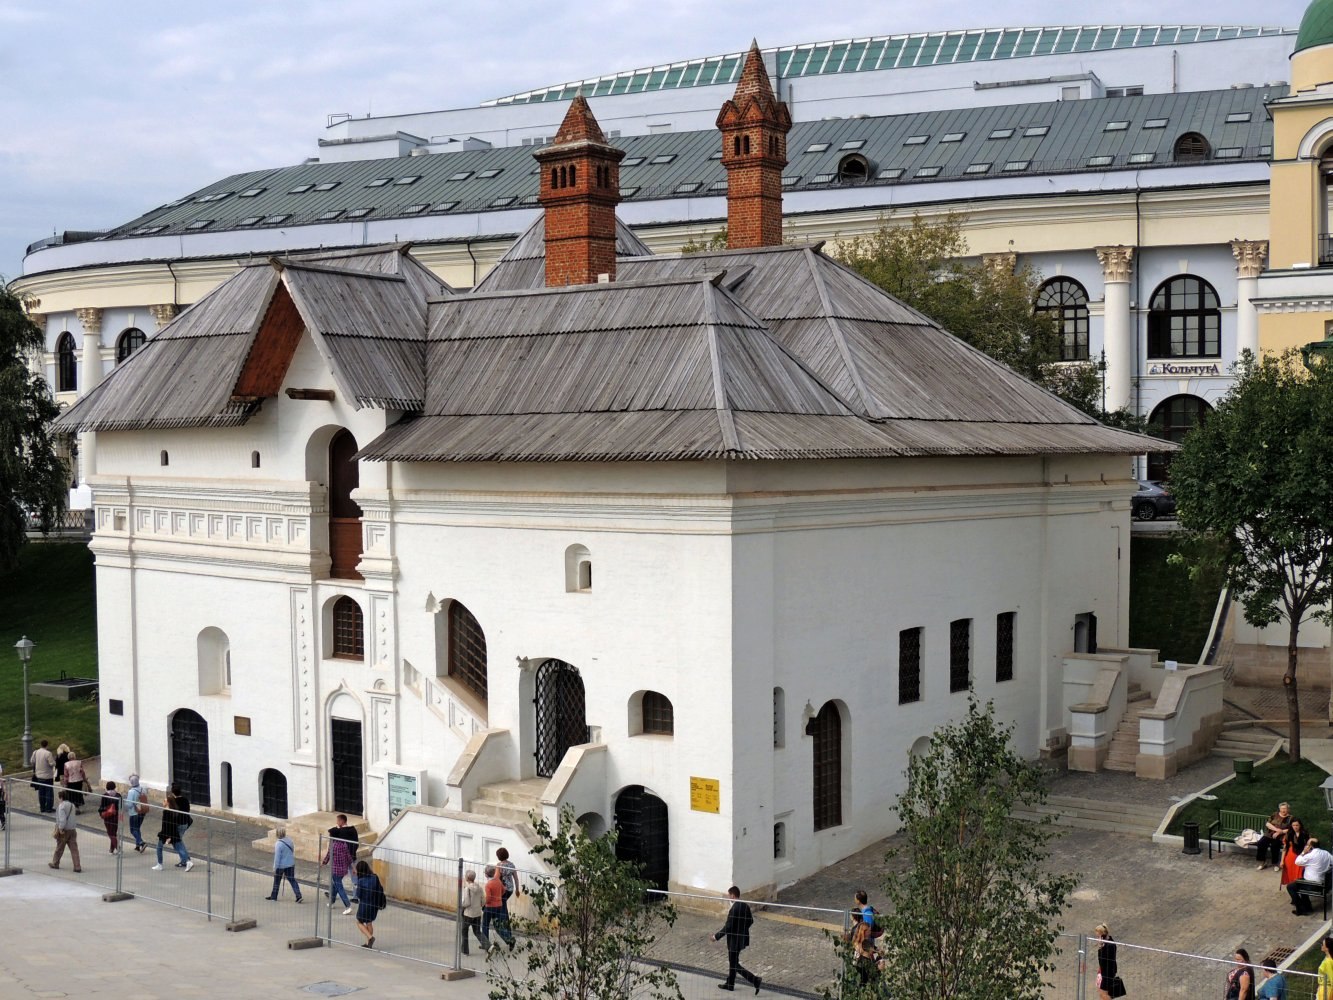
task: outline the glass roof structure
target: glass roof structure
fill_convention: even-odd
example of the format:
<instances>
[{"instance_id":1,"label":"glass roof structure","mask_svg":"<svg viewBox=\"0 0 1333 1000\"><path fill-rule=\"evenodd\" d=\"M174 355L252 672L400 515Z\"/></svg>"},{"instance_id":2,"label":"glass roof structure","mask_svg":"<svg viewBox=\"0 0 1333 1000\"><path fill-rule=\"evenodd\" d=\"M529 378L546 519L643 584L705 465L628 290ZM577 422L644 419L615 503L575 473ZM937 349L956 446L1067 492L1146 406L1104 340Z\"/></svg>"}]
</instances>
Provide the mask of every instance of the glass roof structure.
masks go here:
<instances>
[{"instance_id":1,"label":"glass roof structure","mask_svg":"<svg viewBox=\"0 0 1333 1000\"><path fill-rule=\"evenodd\" d=\"M1236 38L1296 33L1290 28L1247 26L1132 25L978 29L895 35L794 45L763 50L771 67L775 58L778 79L1020 58L1047 55L1194 43ZM524 92L483 102L482 106L490 106L572 100L581 90L586 98L705 86L732 85L738 80L745 53L737 52L611 74Z\"/></svg>"}]
</instances>

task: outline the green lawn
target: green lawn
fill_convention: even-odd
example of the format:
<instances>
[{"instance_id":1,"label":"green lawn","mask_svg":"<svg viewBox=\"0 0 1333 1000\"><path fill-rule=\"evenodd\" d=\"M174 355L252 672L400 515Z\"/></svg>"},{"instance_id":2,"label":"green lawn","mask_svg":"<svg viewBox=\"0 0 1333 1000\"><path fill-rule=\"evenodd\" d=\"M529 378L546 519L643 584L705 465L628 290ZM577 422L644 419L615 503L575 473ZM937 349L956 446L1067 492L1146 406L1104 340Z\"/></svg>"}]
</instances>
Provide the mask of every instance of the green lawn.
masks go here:
<instances>
[{"instance_id":1,"label":"green lawn","mask_svg":"<svg viewBox=\"0 0 1333 1000\"><path fill-rule=\"evenodd\" d=\"M1168 557L1181 549L1182 541L1168 534L1131 537L1131 570L1129 640L1132 647L1160 649L1161 659L1174 659L1184 663L1196 663L1203 648L1222 586L1220 573L1203 573L1192 581L1187 567L1168 564Z\"/></svg>"},{"instance_id":2,"label":"green lawn","mask_svg":"<svg viewBox=\"0 0 1333 1000\"><path fill-rule=\"evenodd\" d=\"M1306 760L1291 764L1285 754L1281 753L1270 762L1255 768L1253 783L1243 784L1233 779L1211 791L1217 801L1194 800L1179 813L1169 828L1168 833L1179 834L1183 823L1188 820L1199 821L1201 833L1206 834L1208 826L1216 818L1218 809L1236 810L1267 815L1273 812L1280 801L1290 802L1293 815L1301 819L1308 829L1322 837L1327 824L1328 812L1320 786L1327 776L1322 769Z\"/></svg>"},{"instance_id":3,"label":"green lawn","mask_svg":"<svg viewBox=\"0 0 1333 1000\"><path fill-rule=\"evenodd\" d=\"M25 634L36 644L29 669L29 682L68 676L97 677L94 571L92 554L85 544L77 542L42 542L25 545L16 571L0 575L0 640L0 761L8 771L19 769L21 732L23 727L22 674L14 644ZM97 702L89 701L68 703L33 695L29 700L34 746L45 737L53 747L64 741L84 755L95 755L99 750Z\"/></svg>"}]
</instances>

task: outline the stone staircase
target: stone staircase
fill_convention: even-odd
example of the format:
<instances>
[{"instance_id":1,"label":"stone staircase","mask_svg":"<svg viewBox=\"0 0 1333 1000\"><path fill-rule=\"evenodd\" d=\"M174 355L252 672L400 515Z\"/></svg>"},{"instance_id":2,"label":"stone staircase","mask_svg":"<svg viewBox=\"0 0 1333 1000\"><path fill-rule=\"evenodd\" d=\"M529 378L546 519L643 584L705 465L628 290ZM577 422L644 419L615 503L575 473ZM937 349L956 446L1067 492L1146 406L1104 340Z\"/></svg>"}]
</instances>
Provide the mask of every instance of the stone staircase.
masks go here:
<instances>
[{"instance_id":1,"label":"stone staircase","mask_svg":"<svg viewBox=\"0 0 1333 1000\"><path fill-rule=\"evenodd\" d=\"M1016 808L1011 815L1015 818L1036 822L1044 816L1052 816L1055 826L1104 831L1151 837L1156 831L1164 815L1161 807L1127 802L1051 795L1045 804L1029 809Z\"/></svg>"},{"instance_id":2,"label":"stone staircase","mask_svg":"<svg viewBox=\"0 0 1333 1000\"><path fill-rule=\"evenodd\" d=\"M1283 742L1282 738L1267 730L1251 727L1223 731L1219 736L1211 751L1212 755L1234 759L1257 760L1269 754L1279 742Z\"/></svg>"},{"instance_id":3,"label":"stone staircase","mask_svg":"<svg viewBox=\"0 0 1333 1000\"><path fill-rule=\"evenodd\" d=\"M541 797L549 782L548 778L532 778L502 782L480 786L478 790L478 797L473 799L467 808L469 812L495 817L512 824L530 824L530 813L536 811L539 815Z\"/></svg>"},{"instance_id":4,"label":"stone staircase","mask_svg":"<svg viewBox=\"0 0 1333 1000\"><path fill-rule=\"evenodd\" d=\"M327 831L336 825L336 812L316 812L275 823L285 827L288 837L292 840L296 857L302 861L319 862L320 836L327 836ZM377 840L378 834L372 832L369 822L362 817L348 816L348 824L357 830L360 843L363 847L372 844ZM251 842L251 846L257 850L272 851L276 840L276 830L271 830L263 837Z\"/></svg>"},{"instance_id":5,"label":"stone staircase","mask_svg":"<svg viewBox=\"0 0 1333 1000\"><path fill-rule=\"evenodd\" d=\"M1131 773L1136 773L1136 759L1139 751L1140 717L1143 712L1152 708L1153 703L1148 693L1136 684L1131 684L1128 691L1126 709L1109 745L1107 758L1102 767L1107 770Z\"/></svg>"}]
</instances>

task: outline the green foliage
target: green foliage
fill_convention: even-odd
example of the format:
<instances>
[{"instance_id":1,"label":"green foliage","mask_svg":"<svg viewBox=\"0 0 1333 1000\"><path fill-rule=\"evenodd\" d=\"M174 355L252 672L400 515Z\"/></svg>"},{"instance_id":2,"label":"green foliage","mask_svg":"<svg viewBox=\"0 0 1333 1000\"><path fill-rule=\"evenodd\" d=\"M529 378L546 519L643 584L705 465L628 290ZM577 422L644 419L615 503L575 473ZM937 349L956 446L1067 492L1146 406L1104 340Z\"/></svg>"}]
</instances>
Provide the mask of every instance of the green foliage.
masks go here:
<instances>
[{"instance_id":1,"label":"green foliage","mask_svg":"<svg viewBox=\"0 0 1333 1000\"><path fill-rule=\"evenodd\" d=\"M728 229L725 225L721 229L705 240L697 241L692 237L681 249L681 254L694 254L728 249Z\"/></svg>"},{"instance_id":2,"label":"green foliage","mask_svg":"<svg viewBox=\"0 0 1333 1000\"><path fill-rule=\"evenodd\" d=\"M553 869L556 877L539 881L530 895L537 917L527 929L531 936L520 945L513 958L515 968L496 961L487 972L491 1000L616 1000L634 998L681 1000L680 990L672 970L636 964L633 957L645 954L655 939L654 927L660 922L672 926L677 916L670 904L651 902L636 865L616 858L614 833L592 840L578 824L568 807L562 813L559 831L552 830L543 818L532 820L538 839L534 853Z\"/></svg>"},{"instance_id":3,"label":"green foliage","mask_svg":"<svg viewBox=\"0 0 1333 1000\"><path fill-rule=\"evenodd\" d=\"M1213 413L1187 436L1171 467L1171 485L1178 502L1180 524L1192 531L1210 535L1218 541L1215 559L1248 621L1259 628L1285 621L1288 626L1288 665L1284 681L1289 709L1291 753L1300 758L1299 706L1297 700L1298 637L1300 626L1311 618L1327 622L1333 590L1333 365L1317 364L1306 370L1295 351L1257 361L1248 354L1237 364L1237 383Z\"/></svg>"},{"instance_id":4,"label":"green foliage","mask_svg":"<svg viewBox=\"0 0 1333 1000\"><path fill-rule=\"evenodd\" d=\"M1129 643L1132 647L1158 649L1162 658L1194 664L1202 652L1224 582L1220 568L1208 559L1209 550L1217 547L1209 538L1191 539L1180 531L1167 535L1135 535L1130 540L1130 598Z\"/></svg>"},{"instance_id":5,"label":"green foliage","mask_svg":"<svg viewBox=\"0 0 1333 1000\"><path fill-rule=\"evenodd\" d=\"M1060 919L1077 879L1047 871L1048 843L1055 834L1047 823L1031 824L1010 817L1015 805L1043 802L1047 792L1041 767L1020 757L1010 745L1011 730L997 723L991 703L981 708L973 697L966 718L936 730L926 754L912 758L897 809L907 843L888 854L892 871L884 884L890 910L878 918L885 931L879 942L886 971L866 988L849 984L841 995L851 1000L892 996L896 1000L1036 1000L1044 995L1042 976L1052 970Z\"/></svg>"},{"instance_id":6,"label":"green foliage","mask_svg":"<svg viewBox=\"0 0 1333 1000\"><path fill-rule=\"evenodd\" d=\"M1320 785L1329 776L1323 769L1306 760L1292 761L1284 754L1279 753L1273 760L1254 768L1252 783L1242 783L1233 779L1211 790L1210 794L1216 797L1214 801L1191 800L1174 818L1167 833L1180 834L1186 821L1198 821L1203 832L1216 819L1218 810L1232 810L1270 815L1280 801L1290 802L1293 816L1301 819L1308 831L1315 832L1323 840L1327 811Z\"/></svg>"},{"instance_id":7,"label":"green foliage","mask_svg":"<svg viewBox=\"0 0 1333 1000\"><path fill-rule=\"evenodd\" d=\"M25 540L29 512L37 518L44 532L50 530L67 505L68 471L56 452L50 425L60 412L43 377L30 371L27 358L43 348L43 333L25 314L19 298L0 283L0 570L11 569Z\"/></svg>"}]
</instances>

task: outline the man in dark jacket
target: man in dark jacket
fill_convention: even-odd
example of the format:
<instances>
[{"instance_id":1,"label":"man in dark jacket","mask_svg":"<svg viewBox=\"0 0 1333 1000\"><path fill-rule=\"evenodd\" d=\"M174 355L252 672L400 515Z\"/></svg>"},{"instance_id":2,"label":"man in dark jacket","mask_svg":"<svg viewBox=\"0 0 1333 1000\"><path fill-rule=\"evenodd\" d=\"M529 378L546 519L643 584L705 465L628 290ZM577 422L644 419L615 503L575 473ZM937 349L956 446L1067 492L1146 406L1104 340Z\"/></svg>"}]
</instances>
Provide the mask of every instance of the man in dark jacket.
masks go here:
<instances>
[{"instance_id":1,"label":"man in dark jacket","mask_svg":"<svg viewBox=\"0 0 1333 1000\"><path fill-rule=\"evenodd\" d=\"M733 885L728 890L728 895L732 901L724 927L713 935L713 940L720 940L725 936L728 955L728 976L726 982L718 984L718 988L730 991L734 990L734 982L738 973L748 982L753 985L757 995L760 991L762 979L740 966L740 952L750 944L749 930L754 920L751 911L746 903L740 900L740 889Z\"/></svg>"}]
</instances>

